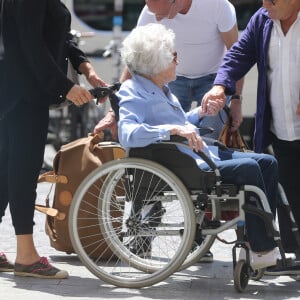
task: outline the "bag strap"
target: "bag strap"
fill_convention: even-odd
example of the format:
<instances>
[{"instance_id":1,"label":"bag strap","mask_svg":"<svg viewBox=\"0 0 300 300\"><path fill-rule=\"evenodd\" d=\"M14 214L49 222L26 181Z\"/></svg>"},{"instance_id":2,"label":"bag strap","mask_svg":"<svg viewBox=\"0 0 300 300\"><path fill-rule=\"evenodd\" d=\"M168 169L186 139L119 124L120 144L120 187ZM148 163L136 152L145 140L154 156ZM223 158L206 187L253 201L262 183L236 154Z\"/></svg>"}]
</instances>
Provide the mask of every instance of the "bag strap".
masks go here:
<instances>
[{"instance_id":1,"label":"bag strap","mask_svg":"<svg viewBox=\"0 0 300 300\"><path fill-rule=\"evenodd\" d=\"M231 133L230 129L232 125L232 117L230 109L226 104L224 108L224 110L227 116L227 118L226 122L223 127L218 138L219 141L223 143L226 147L233 148L234 148L243 152L247 151L249 149L240 133L239 129Z\"/></svg>"},{"instance_id":2,"label":"bag strap","mask_svg":"<svg viewBox=\"0 0 300 300\"><path fill-rule=\"evenodd\" d=\"M68 178L66 176L62 175L58 175L53 171L49 171L40 175L38 179L38 183L46 182L51 183L58 183L67 184L68 182Z\"/></svg>"},{"instance_id":3,"label":"bag strap","mask_svg":"<svg viewBox=\"0 0 300 300\"><path fill-rule=\"evenodd\" d=\"M100 143L102 140L103 142L104 134L105 133L101 132L100 133L93 135L91 140L90 143L89 148L90 152L94 152L94 150L98 143Z\"/></svg>"},{"instance_id":4,"label":"bag strap","mask_svg":"<svg viewBox=\"0 0 300 300\"><path fill-rule=\"evenodd\" d=\"M52 185L49 193L46 198L45 203L46 201L46 205L35 204L35 208L36 210L49 216L59 220L63 220L66 218L66 214L61 212L58 210L54 208L49 206L49 195L51 191L52 187ZM40 183L45 182L54 184L59 183L67 184L68 180L66 176L61 175L57 175L54 171L49 171L40 175L38 179L38 183Z\"/></svg>"},{"instance_id":5,"label":"bag strap","mask_svg":"<svg viewBox=\"0 0 300 300\"><path fill-rule=\"evenodd\" d=\"M64 220L66 218L66 214L58 211L57 209L47 206L36 204L35 207L36 210L54 218L60 220Z\"/></svg>"}]
</instances>

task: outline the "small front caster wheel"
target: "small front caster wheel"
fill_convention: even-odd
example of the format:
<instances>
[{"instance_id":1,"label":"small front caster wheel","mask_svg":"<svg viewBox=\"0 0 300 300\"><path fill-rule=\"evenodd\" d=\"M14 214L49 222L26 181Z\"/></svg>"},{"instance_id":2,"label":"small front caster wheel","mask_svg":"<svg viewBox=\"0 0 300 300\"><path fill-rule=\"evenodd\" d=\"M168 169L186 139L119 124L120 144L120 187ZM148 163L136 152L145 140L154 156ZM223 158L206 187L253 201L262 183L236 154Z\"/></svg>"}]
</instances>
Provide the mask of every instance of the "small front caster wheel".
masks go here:
<instances>
[{"instance_id":1,"label":"small front caster wheel","mask_svg":"<svg viewBox=\"0 0 300 300\"><path fill-rule=\"evenodd\" d=\"M261 269L255 270L251 272L251 279L257 281L258 281L263 277L265 270L265 268L263 268Z\"/></svg>"},{"instance_id":2,"label":"small front caster wheel","mask_svg":"<svg viewBox=\"0 0 300 300\"><path fill-rule=\"evenodd\" d=\"M244 261L246 260L241 260L237 262L237 263L234 270L234 283L235 289L239 292L243 292L246 288L248 284L248 282L250 278L250 269L249 265Z\"/></svg>"}]
</instances>

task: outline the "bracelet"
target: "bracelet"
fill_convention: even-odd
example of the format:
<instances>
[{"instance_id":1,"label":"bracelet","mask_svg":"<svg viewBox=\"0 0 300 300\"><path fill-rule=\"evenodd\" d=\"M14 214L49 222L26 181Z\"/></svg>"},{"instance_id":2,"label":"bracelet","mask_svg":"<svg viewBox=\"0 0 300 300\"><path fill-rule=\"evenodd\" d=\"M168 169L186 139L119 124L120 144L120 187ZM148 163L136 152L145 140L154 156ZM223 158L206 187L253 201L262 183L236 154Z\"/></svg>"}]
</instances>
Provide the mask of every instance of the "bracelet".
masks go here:
<instances>
[{"instance_id":1,"label":"bracelet","mask_svg":"<svg viewBox=\"0 0 300 300\"><path fill-rule=\"evenodd\" d=\"M230 97L230 101L236 99L242 101L243 100L243 96L241 95L235 94Z\"/></svg>"}]
</instances>

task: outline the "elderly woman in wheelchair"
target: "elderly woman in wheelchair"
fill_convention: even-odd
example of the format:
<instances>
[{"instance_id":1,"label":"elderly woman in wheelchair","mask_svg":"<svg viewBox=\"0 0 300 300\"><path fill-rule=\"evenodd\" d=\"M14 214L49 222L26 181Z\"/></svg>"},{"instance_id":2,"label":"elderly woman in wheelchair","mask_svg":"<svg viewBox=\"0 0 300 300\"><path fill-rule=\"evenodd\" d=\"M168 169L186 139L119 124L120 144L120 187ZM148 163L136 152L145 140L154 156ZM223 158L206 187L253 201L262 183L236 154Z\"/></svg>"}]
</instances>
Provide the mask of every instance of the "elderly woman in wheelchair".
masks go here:
<instances>
[{"instance_id":1,"label":"elderly woman in wheelchair","mask_svg":"<svg viewBox=\"0 0 300 300\"><path fill-rule=\"evenodd\" d=\"M277 161L272 155L239 152L229 149L221 149L216 146L208 146L199 134L197 127L204 115L200 106L187 113L183 111L177 99L170 91L167 84L174 79L176 66L180 61L174 47L174 33L170 30L165 29L162 25L151 24L135 28L129 36L124 40L121 55L133 78L124 81L117 95L120 100L119 107L119 141L124 148L133 150L170 140L174 136L179 136L186 139L186 145L176 145L179 151L194 159L198 167L204 170L210 170L211 168L199 153L204 153L214 162L221 174L222 183L233 184L239 187L246 185L256 186L264 192L273 215L275 217L276 199L276 194L278 183ZM281 256L273 237L268 234L263 220L254 214L246 213L246 224L245 237L250 248L249 260L253 269L264 268L275 264ZM247 203L251 203L256 206L261 207L261 203L255 193L247 192ZM218 102L210 102L207 115L215 115L220 109ZM151 249L151 243L145 239L146 251ZM240 251L240 258L246 259L245 251ZM177 160L175 155L171 160Z\"/></svg>"}]
</instances>

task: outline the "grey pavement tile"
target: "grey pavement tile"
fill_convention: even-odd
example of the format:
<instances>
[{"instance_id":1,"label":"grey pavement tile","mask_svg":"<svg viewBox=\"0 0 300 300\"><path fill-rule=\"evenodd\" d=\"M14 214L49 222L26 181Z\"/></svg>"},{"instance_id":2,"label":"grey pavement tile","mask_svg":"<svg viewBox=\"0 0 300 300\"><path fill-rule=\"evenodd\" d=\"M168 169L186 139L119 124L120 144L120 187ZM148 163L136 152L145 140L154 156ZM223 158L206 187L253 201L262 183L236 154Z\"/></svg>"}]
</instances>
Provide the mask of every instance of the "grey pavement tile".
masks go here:
<instances>
[{"instance_id":1,"label":"grey pavement tile","mask_svg":"<svg viewBox=\"0 0 300 300\"><path fill-rule=\"evenodd\" d=\"M54 265L69 272L70 278L66 280L46 280L31 278L16 277L11 273L0 273L0 300L43 300L62 299L66 300L103 299L128 299L132 300L147 299L179 300L186 299L190 300L209 299L249 299L258 300L262 299L271 300L288 300L300 298L300 282L286 276L276 277L265 276L258 282L250 281L246 291L241 294L236 292L233 285L231 252L232 246L216 241L212 247L214 255L214 263L196 264L188 269L175 274L163 282L147 288L135 289L119 288L108 284L95 277L79 260L75 254L69 255L57 251L50 247L49 240L44 230L45 216L36 211L35 218L36 225L34 229L34 236L37 247L41 255L47 256ZM15 239L8 210L1 225L0 251L4 251L12 261L15 257ZM222 233L222 237L229 241L234 240L235 235L233 230ZM43 197L40 191L38 196Z\"/></svg>"}]
</instances>

